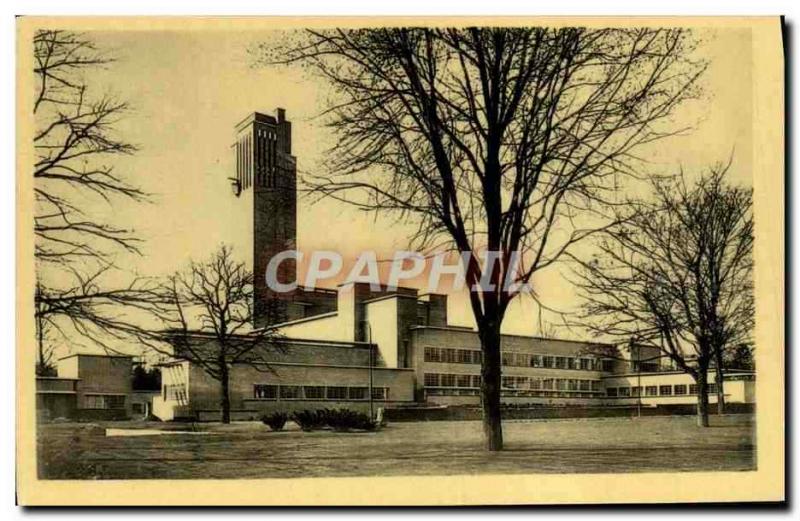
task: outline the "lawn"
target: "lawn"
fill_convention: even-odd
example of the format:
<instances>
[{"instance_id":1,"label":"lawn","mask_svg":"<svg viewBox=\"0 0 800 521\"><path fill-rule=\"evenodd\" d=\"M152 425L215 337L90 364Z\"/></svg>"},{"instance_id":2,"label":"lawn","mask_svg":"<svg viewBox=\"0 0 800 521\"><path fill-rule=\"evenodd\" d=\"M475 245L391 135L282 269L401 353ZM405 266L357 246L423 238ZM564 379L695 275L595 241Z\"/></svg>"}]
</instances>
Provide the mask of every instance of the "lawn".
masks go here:
<instances>
[{"instance_id":1,"label":"lawn","mask_svg":"<svg viewBox=\"0 0 800 521\"><path fill-rule=\"evenodd\" d=\"M677 416L669 417L504 421L505 451L488 454L481 449L482 434L480 422L471 421L394 423L377 433L300 432L292 423L285 432L272 432L261 423L197 424L199 432L133 436L106 436L106 428L190 430L191 425L135 422L63 423L41 425L38 438L39 476L45 479L187 479L278 478L334 476L444 475L486 473L578 473L735 470L754 470L756 458L753 415L714 416L709 429L696 428L693 417Z\"/></svg>"}]
</instances>

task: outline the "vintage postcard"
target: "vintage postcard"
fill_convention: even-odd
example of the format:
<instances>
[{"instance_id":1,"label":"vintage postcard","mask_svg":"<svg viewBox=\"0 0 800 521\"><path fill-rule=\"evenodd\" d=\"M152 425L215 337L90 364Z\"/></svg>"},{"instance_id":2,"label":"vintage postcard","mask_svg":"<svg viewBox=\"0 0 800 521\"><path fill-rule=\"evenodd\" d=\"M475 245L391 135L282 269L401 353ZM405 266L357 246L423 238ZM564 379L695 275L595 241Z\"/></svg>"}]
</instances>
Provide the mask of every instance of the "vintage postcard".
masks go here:
<instances>
[{"instance_id":1,"label":"vintage postcard","mask_svg":"<svg viewBox=\"0 0 800 521\"><path fill-rule=\"evenodd\" d=\"M780 18L18 18L18 25L17 466L19 502L24 505L461 505L784 501L784 30Z\"/></svg>"}]
</instances>

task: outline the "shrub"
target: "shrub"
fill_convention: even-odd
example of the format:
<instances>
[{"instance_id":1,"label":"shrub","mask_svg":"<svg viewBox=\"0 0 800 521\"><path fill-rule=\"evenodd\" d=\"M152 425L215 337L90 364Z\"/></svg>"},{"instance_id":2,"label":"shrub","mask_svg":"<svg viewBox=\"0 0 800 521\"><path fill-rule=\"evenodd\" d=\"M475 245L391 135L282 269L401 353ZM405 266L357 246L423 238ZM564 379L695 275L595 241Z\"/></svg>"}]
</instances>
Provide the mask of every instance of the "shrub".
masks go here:
<instances>
[{"instance_id":1,"label":"shrub","mask_svg":"<svg viewBox=\"0 0 800 521\"><path fill-rule=\"evenodd\" d=\"M304 411L295 412L292 416L292 420L304 431L310 431L319 429L325 426L324 419L315 411L304 410Z\"/></svg>"},{"instance_id":2,"label":"shrub","mask_svg":"<svg viewBox=\"0 0 800 521\"><path fill-rule=\"evenodd\" d=\"M377 426L367 414L357 412L345 409L339 409L337 410L328 410L326 416L327 424L336 431L341 432L346 432L352 430L360 430L371 431L375 430Z\"/></svg>"},{"instance_id":3,"label":"shrub","mask_svg":"<svg viewBox=\"0 0 800 521\"><path fill-rule=\"evenodd\" d=\"M261 417L261 420L264 424L269 426L272 431L282 431L288 419L288 415L284 412L275 412L269 415L265 415Z\"/></svg>"}]
</instances>

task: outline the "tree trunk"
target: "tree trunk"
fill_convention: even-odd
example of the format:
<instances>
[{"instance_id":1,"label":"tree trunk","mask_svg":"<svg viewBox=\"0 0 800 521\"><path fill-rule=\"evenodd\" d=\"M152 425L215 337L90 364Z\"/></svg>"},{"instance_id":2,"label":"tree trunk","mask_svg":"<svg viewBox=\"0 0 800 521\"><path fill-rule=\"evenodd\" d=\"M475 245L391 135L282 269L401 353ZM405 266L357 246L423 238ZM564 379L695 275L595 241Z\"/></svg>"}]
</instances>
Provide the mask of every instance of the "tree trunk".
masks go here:
<instances>
[{"instance_id":1,"label":"tree trunk","mask_svg":"<svg viewBox=\"0 0 800 521\"><path fill-rule=\"evenodd\" d=\"M707 373L707 368L698 368L698 373L695 379L697 384L698 393L697 398L697 425L700 427L709 427L708 408L708 396Z\"/></svg>"},{"instance_id":2,"label":"tree trunk","mask_svg":"<svg viewBox=\"0 0 800 521\"><path fill-rule=\"evenodd\" d=\"M229 382L229 374L227 366L224 362L221 365L220 375L221 391L221 407L222 411L221 420L223 424L228 424L231 422Z\"/></svg>"},{"instance_id":3,"label":"tree trunk","mask_svg":"<svg viewBox=\"0 0 800 521\"><path fill-rule=\"evenodd\" d=\"M483 426L486 451L500 451L503 447L503 436L502 432L500 395L501 385L501 365L500 334L499 321L495 323L480 327L479 333L483 355L481 377L481 402L483 414Z\"/></svg>"},{"instance_id":4,"label":"tree trunk","mask_svg":"<svg viewBox=\"0 0 800 521\"><path fill-rule=\"evenodd\" d=\"M724 414L725 408L724 390L723 385L724 381L722 357L722 349L715 349L715 377L717 401L717 414L720 415Z\"/></svg>"}]
</instances>

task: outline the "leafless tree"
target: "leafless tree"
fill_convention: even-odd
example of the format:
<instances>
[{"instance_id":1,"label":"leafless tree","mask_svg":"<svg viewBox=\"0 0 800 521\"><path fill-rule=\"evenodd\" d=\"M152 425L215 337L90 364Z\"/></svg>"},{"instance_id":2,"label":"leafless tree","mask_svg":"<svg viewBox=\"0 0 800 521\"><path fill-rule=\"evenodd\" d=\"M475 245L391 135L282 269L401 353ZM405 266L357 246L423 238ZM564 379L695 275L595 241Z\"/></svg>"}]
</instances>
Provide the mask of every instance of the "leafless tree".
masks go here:
<instances>
[{"instance_id":1,"label":"leafless tree","mask_svg":"<svg viewBox=\"0 0 800 521\"><path fill-rule=\"evenodd\" d=\"M471 288L484 278L493 287L469 292L483 351L481 399L487 450L501 450L503 445L500 404L500 330L508 305L519 291L502 289L504 279L527 283L534 273L555 263L575 244L603 227L619 176L636 175L637 148L680 131L665 121L679 103L697 94L696 83L706 64L690 60L696 42L687 31L674 29L474 28L384 28L352 30L308 31L275 48L264 45L257 50L262 63L301 64L331 83L333 100L325 115L338 137L326 174L306 179L317 193L348 202L366 211L388 211L417 225L412 244L425 249L451 248L465 255L466 280ZM497 259L479 254L483 250L501 253ZM520 264L513 269L514 251Z\"/></svg>"},{"instance_id":2,"label":"leafless tree","mask_svg":"<svg viewBox=\"0 0 800 521\"><path fill-rule=\"evenodd\" d=\"M128 105L108 95L96 95L89 82L92 73L112 63L113 59L97 49L90 39L81 34L57 30L40 30L34 34L34 66L35 88L33 110L36 129L34 137L35 253L37 271L36 312L39 342L46 342L45 326L68 338L74 333L109 332L118 325L113 314L100 313L111 305L129 304L139 297L148 298L140 279L122 288L104 289L103 279L113 264L113 254L119 251L138 252L138 240L130 230L114 225L104 214L103 207L113 208L119 200L145 201L147 195L115 173L113 163L115 158L133 153L137 148L116 135L115 125L128 109ZM42 354L53 348L39 345ZM74 326L74 331L64 331L68 325ZM90 335L93 340L101 340L101 336Z\"/></svg>"},{"instance_id":3,"label":"leafless tree","mask_svg":"<svg viewBox=\"0 0 800 521\"><path fill-rule=\"evenodd\" d=\"M267 354L272 349L282 349L277 331L267 328L253 329L254 292L253 275L243 264L234 259L231 248L223 245L210 259L201 263L192 262L189 267L170 276L159 292L162 303L155 309L157 316L166 326L166 333L158 336L169 344L170 348L167 352L150 338L145 339L150 346L177 359L186 360L201 367L209 376L220 382L221 421L229 424L231 407L229 387L230 371L233 364L247 364L259 370L270 371Z\"/></svg>"},{"instance_id":4,"label":"leafless tree","mask_svg":"<svg viewBox=\"0 0 800 521\"><path fill-rule=\"evenodd\" d=\"M722 357L727 349L750 343L754 321L752 268L753 225L752 214L752 190L731 185L726 182L727 167L716 167L689 186L682 175L678 179L653 181L654 198L630 201L629 209L619 225L606 230L598 243L598 253L591 261L581 263L578 280L585 301L581 322L592 332L655 348L695 379L698 389L698 425L708 426L707 375L710 367L715 365L717 388L722 402Z\"/></svg>"}]
</instances>

